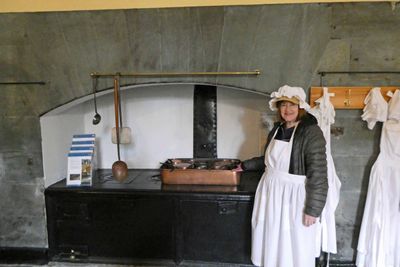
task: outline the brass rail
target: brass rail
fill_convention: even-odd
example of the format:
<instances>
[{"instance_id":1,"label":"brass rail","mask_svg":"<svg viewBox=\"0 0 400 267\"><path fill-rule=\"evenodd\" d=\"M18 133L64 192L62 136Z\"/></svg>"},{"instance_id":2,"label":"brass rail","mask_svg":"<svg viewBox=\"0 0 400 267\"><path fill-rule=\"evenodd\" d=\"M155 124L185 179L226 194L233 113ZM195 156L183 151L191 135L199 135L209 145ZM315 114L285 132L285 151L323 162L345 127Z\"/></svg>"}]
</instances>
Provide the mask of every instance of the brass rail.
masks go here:
<instances>
[{"instance_id":1,"label":"brass rail","mask_svg":"<svg viewBox=\"0 0 400 267\"><path fill-rule=\"evenodd\" d=\"M228 72L230 71L224 72L160 72L138 73L118 73L120 72L112 73L104 73L94 72L89 75L93 77L93 78L98 77L113 77L117 76L124 77L168 77L191 76L231 76L254 75L259 75L261 74L260 70L255 70L253 71L242 71Z\"/></svg>"},{"instance_id":2,"label":"brass rail","mask_svg":"<svg viewBox=\"0 0 400 267\"><path fill-rule=\"evenodd\" d=\"M0 85L44 85L47 83L43 81L21 81L19 82L0 82Z\"/></svg>"}]
</instances>

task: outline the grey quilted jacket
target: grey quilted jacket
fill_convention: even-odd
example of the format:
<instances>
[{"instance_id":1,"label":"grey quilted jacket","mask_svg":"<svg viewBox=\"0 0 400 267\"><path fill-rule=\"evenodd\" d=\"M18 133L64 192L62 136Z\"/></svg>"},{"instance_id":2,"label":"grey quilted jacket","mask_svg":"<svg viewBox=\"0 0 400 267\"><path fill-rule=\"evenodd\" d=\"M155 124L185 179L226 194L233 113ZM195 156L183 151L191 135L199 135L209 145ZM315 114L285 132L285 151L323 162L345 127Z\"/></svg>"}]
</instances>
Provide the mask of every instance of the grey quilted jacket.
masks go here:
<instances>
[{"instance_id":1,"label":"grey quilted jacket","mask_svg":"<svg viewBox=\"0 0 400 267\"><path fill-rule=\"evenodd\" d=\"M326 142L322 132L318 125L315 117L307 113L300 122L294 134L293 144L290 161L289 173L297 175L304 175L307 177L306 188L306 200L304 213L315 217L319 217L325 204L328 189L327 172L326 147ZM264 156L243 161L242 166L243 170L263 170L265 167ZM277 122L274 126L268 136L266 147L267 148L272 138L275 131L279 126L281 122Z\"/></svg>"}]
</instances>

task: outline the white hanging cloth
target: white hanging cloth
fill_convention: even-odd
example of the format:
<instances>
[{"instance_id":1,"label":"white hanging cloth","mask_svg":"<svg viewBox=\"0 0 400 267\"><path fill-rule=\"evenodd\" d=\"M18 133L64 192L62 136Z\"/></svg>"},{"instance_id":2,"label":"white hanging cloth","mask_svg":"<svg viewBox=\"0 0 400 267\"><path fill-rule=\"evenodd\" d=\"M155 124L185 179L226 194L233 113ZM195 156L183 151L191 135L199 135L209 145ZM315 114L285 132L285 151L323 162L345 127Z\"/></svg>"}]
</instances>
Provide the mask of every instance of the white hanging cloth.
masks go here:
<instances>
[{"instance_id":1,"label":"white hanging cloth","mask_svg":"<svg viewBox=\"0 0 400 267\"><path fill-rule=\"evenodd\" d=\"M400 107L399 109L400 103L400 99L398 96L398 90L396 90L394 94L390 91L386 94L391 97L390 103L388 106L388 120L395 120L400 121Z\"/></svg>"},{"instance_id":2,"label":"white hanging cloth","mask_svg":"<svg viewBox=\"0 0 400 267\"><path fill-rule=\"evenodd\" d=\"M370 91L364 101L365 106L363 110L362 120L367 121L367 125L370 130L373 129L377 121L384 122L387 120L388 111L388 107L387 103L383 97L381 93L381 87L373 87Z\"/></svg>"},{"instance_id":3,"label":"white hanging cloth","mask_svg":"<svg viewBox=\"0 0 400 267\"><path fill-rule=\"evenodd\" d=\"M333 159L331 153L331 141L330 126L334 123L335 115L334 107L329 98L335 94L328 93L328 88L324 87L323 90L323 96L315 101L317 105L309 111L312 114L316 117L326 140L326 149L328 173L328 182L329 186L326 203L321 215L321 222L319 232L317 236L316 256L319 256L321 250L328 253L337 253L336 225L335 220L335 211L339 203L341 183L337 175Z\"/></svg>"},{"instance_id":4,"label":"white hanging cloth","mask_svg":"<svg viewBox=\"0 0 400 267\"><path fill-rule=\"evenodd\" d=\"M386 117L390 118L383 124L380 143L380 153L371 170L367 196L358 243L356 265L359 267L400 267L400 115L400 91L397 89L388 105L381 95L376 93L370 92L370 100L364 110L367 115L362 117L370 124L382 119L379 113L387 109L389 112Z\"/></svg>"}]
</instances>

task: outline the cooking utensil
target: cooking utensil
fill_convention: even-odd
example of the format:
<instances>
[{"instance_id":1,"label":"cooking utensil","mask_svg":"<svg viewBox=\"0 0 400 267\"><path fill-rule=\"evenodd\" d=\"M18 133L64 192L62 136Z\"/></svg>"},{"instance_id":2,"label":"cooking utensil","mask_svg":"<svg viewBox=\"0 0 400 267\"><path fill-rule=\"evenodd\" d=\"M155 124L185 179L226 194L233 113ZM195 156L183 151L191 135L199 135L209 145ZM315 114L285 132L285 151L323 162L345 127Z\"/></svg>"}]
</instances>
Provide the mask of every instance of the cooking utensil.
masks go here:
<instances>
[{"instance_id":1,"label":"cooking utensil","mask_svg":"<svg viewBox=\"0 0 400 267\"><path fill-rule=\"evenodd\" d=\"M123 181L127 178L128 174L128 167L126 163L120 159L120 134L119 128L120 124L119 115L119 75L114 76L114 104L116 133L117 147L118 161L114 162L112 166L112 173L114 178L118 181Z\"/></svg>"},{"instance_id":2,"label":"cooking utensil","mask_svg":"<svg viewBox=\"0 0 400 267\"><path fill-rule=\"evenodd\" d=\"M119 119L119 143L122 144L130 144L131 142L131 129L128 127L123 127L122 113L121 104L120 90L120 86L118 86L118 95L119 95L118 99ZM117 142L116 133L116 129L115 126L112 130L112 143L116 144Z\"/></svg>"},{"instance_id":3,"label":"cooking utensil","mask_svg":"<svg viewBox=\"0 0 400 267\"><path fill-rule=\"evenodd\" d=\"M236 185L240 184L240 180L241 172L235 170L238 165L241 161L237 159L194 158L193 158L177 158L173 159L168 159L166 162L162 163L161 170L161 179L164 184L176 184L219 185Z\"/></svg>"},{"instance_id":4,"label":"cooking utensil","mask_svg":"<svg viewBox=\"0 0 400 267\"><path fill-rule=\"evenodd\" d=\"M95 125L99 124L101 120L101 116L100 115L97 111L96 91L97 87L97 81L98 83L97 77L93 77L92 80L93 95L94 99L94 102L95 114L92 122L94 126Z\"/></svg>"},{"instance_id":5,"label":"cooking utensil","mask_svg":"<svg viewBox=\"0 0 400 267\"><path fill-rule=\"evenodd\" d=\"M234 159L219 159L217 160L212 162L212 169L223 170L231 170L236 168L240 162L240 160Z\"/></svg>"},{"instance_id":6,"label":"cooking utensil","mask_svg":"<svg viewBox=\"0 0 400 267\"><path fill-rule=\"evenodd\" d=\"M173 159L169 159L161 164L162 164L161 168L174 169L198 169L219 170L232 170L237 168L241 161L237 159L211 158L175 158Z\"/></svg>"},{"instance_id":7,"label":"cooking utensil","mask_svg":"<svg viewBox=\"0 0 400 267\"><path fill-rule=\"evenodd\" d=\"M120 182L121 182L125 181L128 176L128 168L127 164L123 161L119 161L121 160L114 162L112 166L112 172L114 179Z\"/></svg>"}]
</instances>

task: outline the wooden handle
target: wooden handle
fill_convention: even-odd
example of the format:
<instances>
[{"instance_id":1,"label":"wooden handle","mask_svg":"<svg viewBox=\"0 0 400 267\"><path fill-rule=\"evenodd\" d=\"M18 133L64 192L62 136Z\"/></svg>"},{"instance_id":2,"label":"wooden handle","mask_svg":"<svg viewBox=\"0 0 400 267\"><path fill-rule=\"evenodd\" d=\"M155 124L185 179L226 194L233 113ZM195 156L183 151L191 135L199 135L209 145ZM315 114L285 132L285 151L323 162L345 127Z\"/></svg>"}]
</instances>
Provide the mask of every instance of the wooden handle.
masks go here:
<instances>
[{"instance_id":1,"label":"wooden handle","mask_svg":"<svg viewBox=\"0 0 400 267\"><path fill-rule=\"evenodd\" d=\"M116 133L117 141L117 145L118 159L120 162L120 149L119 145L120 145L119 126L119 95L118 91L119 83L119 78L120 77L116 76L114 78L114 102L115 120Z\"/></svg>"}]
</instances>

